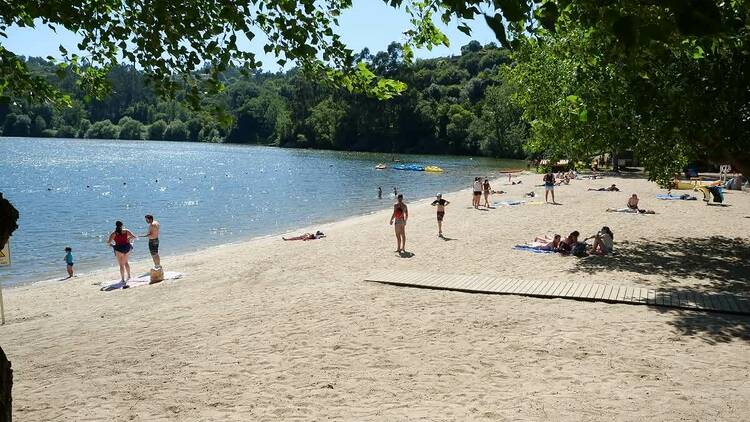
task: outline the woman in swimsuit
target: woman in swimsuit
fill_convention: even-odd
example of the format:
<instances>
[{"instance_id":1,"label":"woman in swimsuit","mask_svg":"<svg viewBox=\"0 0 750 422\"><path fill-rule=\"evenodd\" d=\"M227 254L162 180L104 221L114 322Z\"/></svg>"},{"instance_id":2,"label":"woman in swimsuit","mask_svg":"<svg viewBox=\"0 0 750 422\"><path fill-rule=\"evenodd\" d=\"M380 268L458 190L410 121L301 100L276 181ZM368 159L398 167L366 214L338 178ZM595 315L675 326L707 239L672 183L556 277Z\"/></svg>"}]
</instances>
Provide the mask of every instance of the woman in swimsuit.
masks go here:
<instances>
[{"instance_id":1,"label":"woman in swimsuit","mask_svg":"<svg viewBox=\"0 0 750 422\"><path fill-rule=\"evenodd\" d=\"M130 231L123 228L123 224L120 220L115 222L116 228L110 235L107 242L109 246L113 248L118 262L121 276L121 282L124 283L131 278L128 256L132 249L131 241L137 237ZM127 283L122 288L128 288ZM125 277L125 273L127 273L127 280Z\"/></svg>"},{"instance_id":2,"label":"woman in swimsuit","mask_svg":"<svg viewBox=\"0 0 750 422\"><path fill-rule=\"evenodd\" d=\"M485 177L483 184L483 191L485 203L485 207L489 208L490 206L488 199L491 191L491 187L488 179L486 178Z\"/></svg>"},{"instance_id":3,"label":"woman in swimsuit","mask_svg":"<svg viewBox=\"0 0 750 422\"><path fill-rule=\"evenodd\" d=\"M472 206L477 209L480 205L481 196L482 192L482 185L481 180L479 177L475 177L473 184L473 195Z\"/></svg>"},{"instance_id":4,"label":"woman in swimsuit","mask_svg":"<svg viewBox=\"0 0 750 422\"><path fill-rule=\"evenodd\" d=\"M394 226L397 243L397 253L405 252L405 245L406 239L405 230L405 226L408 219L408 209L406 205L403 201L403 195L399 194L397 197L397 202L394 206L392 215L390 219L390 225Z\"/></svg>"}]
</instances>

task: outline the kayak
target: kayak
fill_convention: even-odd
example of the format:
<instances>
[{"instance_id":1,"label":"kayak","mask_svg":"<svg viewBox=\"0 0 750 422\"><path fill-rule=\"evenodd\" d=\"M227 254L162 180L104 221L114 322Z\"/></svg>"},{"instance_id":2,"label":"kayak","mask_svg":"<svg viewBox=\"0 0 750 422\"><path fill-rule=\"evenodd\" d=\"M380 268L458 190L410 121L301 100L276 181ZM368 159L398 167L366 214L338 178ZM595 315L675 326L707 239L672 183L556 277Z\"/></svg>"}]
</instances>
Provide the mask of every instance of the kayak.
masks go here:
<instances>
[{"instance_id":1,"label":"kayak","mask_svg":"<svg viewBox=\"0 0 750 422\"><path fill-rule=\"evenodd\" d=\"M425 167L417 164L398 164L393 166L393 169L397 170L412 171L425 171Z\"/></svg>"},{"instance_id":2,"label":"kayak","mask_svg":"<svg viewBox=\"0 0 750 422\"><path fill-rule=\"evenodd\" d=\"M386 169L387 166L386 165L381 163L381 164L376 165L375 168L381 170Z\"/></svg>"},{"instance_id":3,"label":"kayak","mask_svg":"<svg viewBox=\"0 0 750 422\"><path fill-rule=\"evenodd\" d=\"M442 172L445 171L441 168L437 166L428 166L423 169L427 172Z\"/></svg>"}]
</instances>

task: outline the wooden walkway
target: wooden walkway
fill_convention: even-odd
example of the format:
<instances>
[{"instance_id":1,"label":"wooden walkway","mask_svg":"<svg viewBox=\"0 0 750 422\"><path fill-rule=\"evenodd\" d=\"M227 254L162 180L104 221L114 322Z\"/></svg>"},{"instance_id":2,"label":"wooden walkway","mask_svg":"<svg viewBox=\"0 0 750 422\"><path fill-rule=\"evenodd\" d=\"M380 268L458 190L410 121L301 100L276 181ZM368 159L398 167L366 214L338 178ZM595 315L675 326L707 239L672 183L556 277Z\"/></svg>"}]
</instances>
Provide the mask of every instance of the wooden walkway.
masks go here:
<instances>
[{"instance_id":1,"label":"wooden walkway","mask_svg":"<svg viewBox=\"0 0 750 422\"><path fill-rule=\"evenodd\" d=\"M750 313L750 298L728 293L715 294L698 292L687 290L659 290L642 287L553 281L525 280L484 276L471 276L398 271L381 271L368 277L366 281L402 286L475 293L516 295L543 298L556 298L665 307L746 315Z\"/></svg>"}]
</instances>

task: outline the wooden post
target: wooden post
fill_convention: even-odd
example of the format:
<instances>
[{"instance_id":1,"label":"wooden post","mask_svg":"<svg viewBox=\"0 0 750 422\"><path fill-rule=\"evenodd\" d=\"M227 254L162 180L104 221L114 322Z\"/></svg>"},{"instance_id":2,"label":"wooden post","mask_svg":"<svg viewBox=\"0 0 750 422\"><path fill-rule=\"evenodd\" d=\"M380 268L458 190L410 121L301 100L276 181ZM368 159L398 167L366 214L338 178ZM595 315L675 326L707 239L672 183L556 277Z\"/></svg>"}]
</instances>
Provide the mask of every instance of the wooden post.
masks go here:
<instances>
[{"instance_id":1,"label":"wooden post","mask_svg":"<svg viewBox=\"0 0 750 422\"><path fill-rule=\"evenodd\" d=\"M1 347L0 350L0 422L12 422L12 398L11 394L13 377L11 363L7 358Z\"/></svg>"}]
</instances>

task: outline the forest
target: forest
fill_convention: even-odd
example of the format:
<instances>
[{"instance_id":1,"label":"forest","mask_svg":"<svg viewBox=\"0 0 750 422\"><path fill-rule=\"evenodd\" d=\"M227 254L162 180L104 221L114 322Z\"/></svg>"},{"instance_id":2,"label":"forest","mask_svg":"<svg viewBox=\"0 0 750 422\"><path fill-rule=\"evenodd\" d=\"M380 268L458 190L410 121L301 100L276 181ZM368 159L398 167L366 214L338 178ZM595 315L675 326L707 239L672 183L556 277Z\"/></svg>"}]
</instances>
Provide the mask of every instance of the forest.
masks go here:
<instances>
[{"instance_id":1,"label":"forest","mask_svg":"<svg viewBox=\"0 0 750 422\"><path fill-rule=\"evenodd\" d=\"M0 131L6 136L248 143L289 147L405 153L469 154L513 158L523 157L529 126L522 121L522 110L512 103L512 87L504 80L503 66L510 64L509 51L492 44L484 45L474 41L462 47L460 56L410 61L404 59L402 45L392 42L385 51L373 54L365 48L356 58L376 75L404 82L408 88L400 95L384 100L317 81L297 69L275 73L257 71L247 78L231 68L221 74L222 90L215 94L206 94L199 109L191 108L181 98L167 99L156 94L140 71L132 66L116 66L107 73L111 91L101 99L90 98L82 85L85 81L41 58L25 58L26 64L35 75L40 75L61 90L71 93L71 107L62 107L20 99L0 107ZM214 111L219 109L231 117L222 124Z\"/></svg>"}]
</instances>

